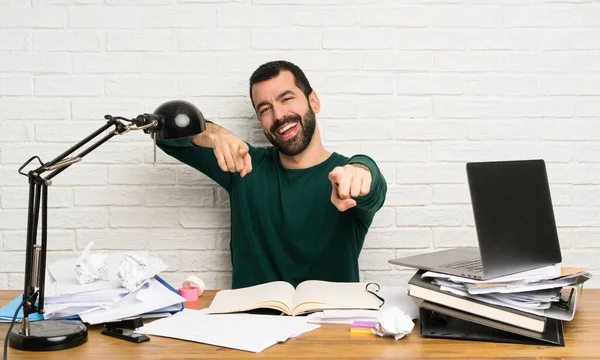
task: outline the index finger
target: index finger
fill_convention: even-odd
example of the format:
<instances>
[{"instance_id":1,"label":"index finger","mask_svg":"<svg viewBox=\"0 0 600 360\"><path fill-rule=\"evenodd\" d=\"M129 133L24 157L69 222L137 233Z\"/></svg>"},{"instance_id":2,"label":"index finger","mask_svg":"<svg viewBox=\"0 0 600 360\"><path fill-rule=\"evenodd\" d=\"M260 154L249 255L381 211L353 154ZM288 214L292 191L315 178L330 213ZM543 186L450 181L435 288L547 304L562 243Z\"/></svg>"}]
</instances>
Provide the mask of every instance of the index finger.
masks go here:
<instances>
[{"instance_id":1,"label":"index finger","mask_svg":"<svg viewBox=\"0 0 600 360\"><path fill-rule=\"evenodd\" d=\"M328 177L331 182L337 185L339 185L340 182L342 177L342 168L340 167L336 167L329 173Z\"/></svg>"},{"instance_id":2,"label":"index finger","mask_svg":"<svg viewBox=\"0 0 600 360\"><path fill-rule=\"evenodd\" d=\"M241 177L243 177L252 171L252 166L251 157L249 153L247 153L243 158L243 162L244 164L243 169L240 174ZM240 152L241 154L241 149Z\"/></svg>"},{"instance_id":3,"label":"index finger","mask_svg":"<svg viewBox=\"0 0 600 360\"><path fill-rule=\"evenodd\" d=\"M341 177L338 189L338 194L341 199L346 199L350 197L350 190L352 182L353 177L351 173L345 172Z\"/></svg>"},{"instance_id":4,"label":"index finger","mask_svg":"<svg viewBox=\"0 0 600 360\"><path fill-rule=\"evenodd\" d=\"M249 148L247 144L243 142L239 145L239 152L240 156L244 157L249 151Z\"/></svg>"}]
</instances>

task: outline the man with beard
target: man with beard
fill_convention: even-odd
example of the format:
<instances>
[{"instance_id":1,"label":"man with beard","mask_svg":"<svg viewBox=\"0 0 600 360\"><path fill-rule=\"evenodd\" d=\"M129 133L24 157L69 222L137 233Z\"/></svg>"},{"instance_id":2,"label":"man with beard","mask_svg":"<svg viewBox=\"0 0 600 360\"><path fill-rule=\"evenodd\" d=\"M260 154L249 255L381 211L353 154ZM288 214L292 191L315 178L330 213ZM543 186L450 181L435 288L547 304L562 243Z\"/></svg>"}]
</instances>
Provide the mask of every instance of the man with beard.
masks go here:
<instances>
[{"instance_id":1,"label":"man with beard","mask_svg":"<svg viewBox=\"0 0 600 360\"><path fill-rule=\"evenodd\" d=\"M255 148L217 125L207 121L206 131L191 138L159 141L158 145L169 155L197 169L215 181L229 193L231 212L231 234L232 288L240 288L273 281L286 281L295 286L304 280L320 280L342 282L359 282L358 258L367 232L375 214L383 205L387 189L385 180L374 161L365 155L356 155L351 158L326 150L322 143L315 116L320 110L319 98L300 68L286 61L275 61L261 65L250 77L250 99L266 136L273 146L264 148Z\"/></svg>"}]
</instances>

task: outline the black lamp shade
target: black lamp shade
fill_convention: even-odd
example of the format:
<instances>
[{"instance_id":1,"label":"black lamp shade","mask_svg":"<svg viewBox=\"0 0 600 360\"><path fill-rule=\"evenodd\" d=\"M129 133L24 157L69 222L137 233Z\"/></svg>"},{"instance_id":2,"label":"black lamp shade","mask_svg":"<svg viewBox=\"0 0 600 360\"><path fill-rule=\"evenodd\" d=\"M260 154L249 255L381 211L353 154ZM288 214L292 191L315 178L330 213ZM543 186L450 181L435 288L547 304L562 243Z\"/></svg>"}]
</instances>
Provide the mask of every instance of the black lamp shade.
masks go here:
<instances>
[{"instance_id":1,"label":"black lamp shade","mask_svg":"<svg viewBox=\"0 0 600 360\"><path fill-rule=\"evenodd\" d=\"M163 140L187 137L201 133L206 129L205 119L197 107L187 101L179 100L173 100L160 105L153 113L162 117L160 124L156 131L156 139Z\"/></svg>"}]
</instances>

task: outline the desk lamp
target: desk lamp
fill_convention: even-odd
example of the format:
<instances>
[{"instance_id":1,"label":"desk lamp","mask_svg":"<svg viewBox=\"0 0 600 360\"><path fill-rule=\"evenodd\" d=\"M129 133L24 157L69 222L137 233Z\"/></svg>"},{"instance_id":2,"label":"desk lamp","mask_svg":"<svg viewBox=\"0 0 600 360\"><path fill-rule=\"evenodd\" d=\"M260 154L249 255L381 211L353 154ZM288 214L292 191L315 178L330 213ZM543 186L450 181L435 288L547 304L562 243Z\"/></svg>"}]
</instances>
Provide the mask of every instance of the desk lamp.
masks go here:
<instances>
[{"instance_id":1,"label":"desk lamp","mask_svg":"<svg viewBox=\"0 0 600 360\"><path fill-rule=\"evenodd\" d=\"M34 313L44 314L44 294L47 242L47 208L48 186L52 184L52 179L57 175L114 136L133 130L142 130L146 133L151 134L154 140L154 159L156 163L156 139L172 139L191 136L203 132L205 128L205 121L202 114L193 104L184 101L176 100L163 103L152 114L146 113L131 119L106 115L107 123L53 160L45 163L37 156L33 156L19 168L19 173L29 178L29 188L24 288L23 299L16 312L8 332L10 346L15 349L33 351L47 351L65 349L77 346L87 342L87 329L81 320L44 320L31 322L28 316ZM81 147L113 126L113 130L78 154L67 158ZM34 160L38 160L40 167L26 173L21 170ZM23 316L22 325L13 329L14 322L21 307L23 308ZM41 244L37 243L37 233L40 208L41 206ZM44 172L50 172L43 177Z\"/></svg>"}]
</instances>

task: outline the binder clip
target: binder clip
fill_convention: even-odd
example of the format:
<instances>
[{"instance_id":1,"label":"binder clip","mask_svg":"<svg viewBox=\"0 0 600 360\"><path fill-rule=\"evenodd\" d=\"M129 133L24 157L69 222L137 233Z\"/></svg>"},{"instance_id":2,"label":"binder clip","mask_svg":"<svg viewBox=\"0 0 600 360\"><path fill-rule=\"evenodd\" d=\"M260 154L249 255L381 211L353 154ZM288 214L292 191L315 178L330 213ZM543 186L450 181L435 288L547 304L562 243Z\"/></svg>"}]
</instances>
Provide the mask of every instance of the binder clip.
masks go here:
<instances>
[{"instance_id":1,"label":"binder clip","mask_svg":"<svg viewBox=\"0 0 600 360\"><path fill-rule=\"evenodd\" d=\"M203 292L205 288L205 284L202 280L195 276L188 276L184 282L182 287L178 290L181 296L185 298L188 301L196 301Z\"/></svg>"},{"instance_id":2,"label":"binder clip","mask_svg":"<svg viewBox=\"0 0 600 360\"><path fill-rule=\"evenodd\" d=\"M573 296L575 289L570 287L570 291L568 296L567 299L564 299L561 292L559 301L555 303L552 303L551 306L552 306L566 310L570 309Z\"/></svg>"}]
</instances>

